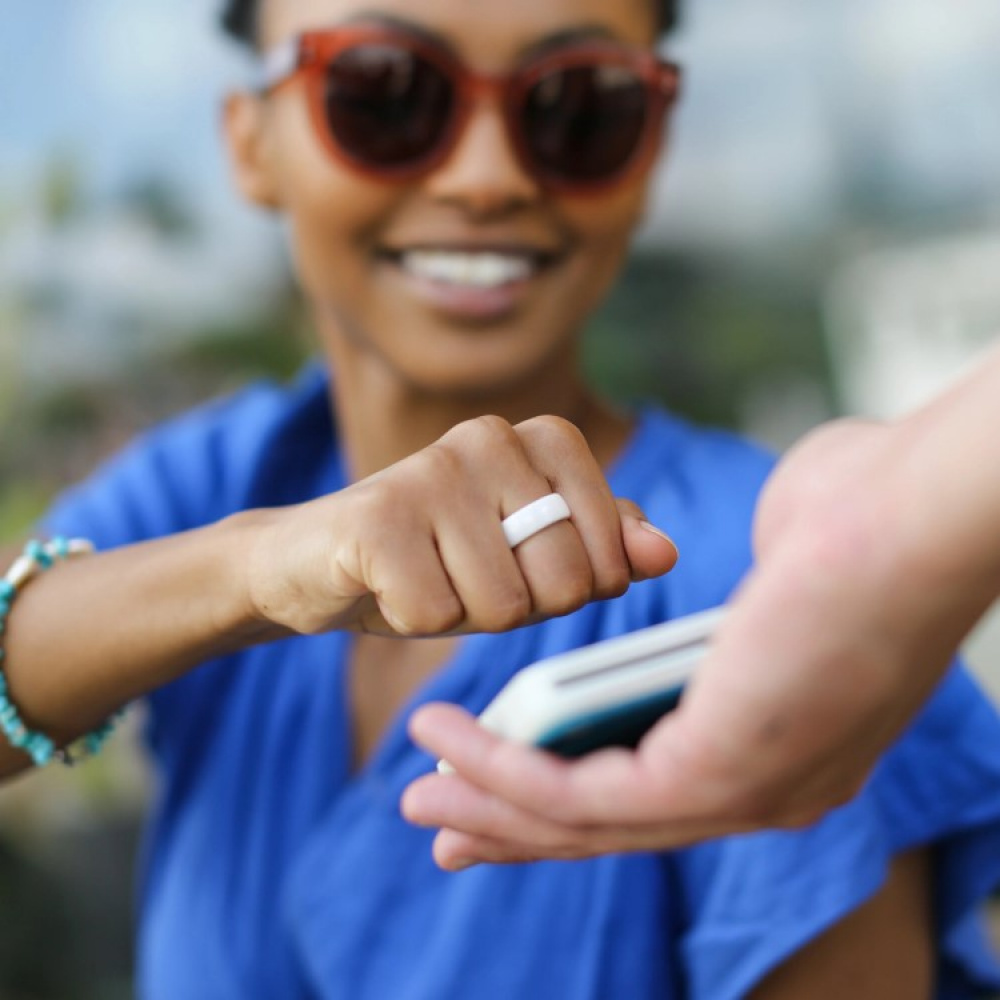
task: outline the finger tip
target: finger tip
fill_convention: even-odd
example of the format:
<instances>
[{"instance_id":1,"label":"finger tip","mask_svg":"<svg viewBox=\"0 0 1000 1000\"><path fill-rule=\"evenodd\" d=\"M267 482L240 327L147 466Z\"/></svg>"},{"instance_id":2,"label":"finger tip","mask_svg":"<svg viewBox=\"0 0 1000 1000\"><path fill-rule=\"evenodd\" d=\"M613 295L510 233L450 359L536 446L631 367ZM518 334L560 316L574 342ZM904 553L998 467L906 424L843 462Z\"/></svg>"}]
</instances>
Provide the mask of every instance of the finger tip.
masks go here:
<instances>
[{"instance_id":1,"label":"finger tip","mask_svg":"<svg viewBox=\"0 0 1000 1000\"><path fill-rule=\"evenodd\" d=\"M436 730L443 720L448 717L448 710L453 707L441 703L429 702L414 709L407 720L407 731L415 741L422 743Z\"/></svg>"},{"instance_id":2,"label":"finger tip","mask_svg":"<svg viewBox=\"0 0 1000 1000\"><path fill-rule=\"evenodd\" d=\"M415 787L422 779L418 778L404 789L399 799L399 811L403 818L409 822L419 825L420 818L421 792Z\"/></svg>"},{"instance_id":3,"label":"finger tip","mask_svg":"<svg viewBox=\"0 0 1000 1000\"><path fill-rule=\"evenodd\" d=\"M432 855L435 862L443 871L457 873L477 864L479 859L474 858L468 850L463 848L461 844L455 842L461 840L460 836L453 831L444 828L436 835L433 846Z\"/></svg>"},{"instance_id":4,"label":"finger tip","mask_svg":"<svg viewBox=\"0 0 1000 1000\"><path fill-rule=\"evenodd\" d=\"M659 528L642 519L631 519L632 525L623 535L634 580L651 579L662 575L673 569L679 560L679 550L674 541Z\"/></svg>"},{"instance_id":5,"label":"finger tip","mask_svg":"<svg viewBox=\"0 0 1000 1000\"><path fill-rule=\"evenodd\" d=\"M455 858L450 858L437 862L444 871L456 874L469 869L481 863L473 858L457 857Z\"/></svg>"}]
</instances>

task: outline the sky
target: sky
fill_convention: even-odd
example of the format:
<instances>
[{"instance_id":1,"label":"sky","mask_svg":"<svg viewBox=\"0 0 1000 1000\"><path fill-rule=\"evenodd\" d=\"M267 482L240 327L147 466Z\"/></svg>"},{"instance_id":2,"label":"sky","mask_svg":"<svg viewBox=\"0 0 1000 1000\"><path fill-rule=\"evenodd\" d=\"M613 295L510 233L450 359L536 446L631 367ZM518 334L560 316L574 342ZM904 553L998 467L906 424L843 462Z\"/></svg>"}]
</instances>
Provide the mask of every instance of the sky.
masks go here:
<instances>
[{"instance_id":1,"label":"sky","mask_svg":"<svg viewBox=\"0 0 1000 1000\"><path fill-rule=\"evenodd\" d=\"M48 351L44 325L33 324L21 347L39 346L40 372L51 380L54 360L77 372L93 357L96 337L106 340L105 357L121 357L136 338L135 313L176 316L180 303L206 316L230 303L236 287L246 308L274 269L281 234L240 203L230 188L217 134L218 103L226 88L247 78L251 65L213 27L219 0L0 0L0 381L16 356L12 324L4 324L4 290L35 274L71 290L69 314L55 317ZM759 251L833 231L846 183L860 171L872 171L910 206L964 203L979 234L958 235L953 261L979 253L993 275L1000 255L1000 1L990 0L685 0L686 25L669 47L686 68L685 95L674 124L670 153L658 177L645 237L649 243ZM194 252L158 246L124 219L112 218L53 240L15 216L47 162L68 153L82 165L89 193L99 200L139 176L165 177L192 201L215 242ZM845 271L851 304L871 298L876 312L893 295L911 300L914 284L906 275L946 248L858 260ZM895 385L932 381L957 360L939 352L917 357L901 383L898 350L888 355ZM998 300L981 298L978 284L967 301L993 324ZM883 400L891 380L887 374L868 395ZM927 285L937 287L942 270L936 263ZM991 641L1000 649L1000 616ZM13 387L0 385L0 404Z\"/></svg>"},{"instance_id":2,"label":"sky","mask_svg":"<svg viewBox=\"0 0 1000 1000\"><path fill-rule=\"evenodd\" d=\"M68 152L80 159L93 186L99 192L113 188L138 173L168 176L207 204L225 192L225 176L216 131L219 97L230 83L240 81L248 70L245 60L218 36L212 21L215 4L206 0L67 0L0 0L0 94L6 95L0 104L0 185L17 186L38 169L38 164L55 153Z\"/></svg>"},{"instance_id":3,"label":"sky","mask_svg":"<svg viewBox=\"0 0 1000 1000\"><path fill-rule=\"evenodd\" d=\"M930 199L961 194L996 202L1000 173L1000 58L1000 4L993 0L962 0L958 7L935 0L839 0L834 4L779 0L688 0L687 24L671 48L687 67L687 94L676 121L673 153L660 181L650 229L655 238L720 241L755 238L821 222L840 190L849 160L860 157L880 166L896 183ZM218 101L227 86L245 79L250 65L214 28L218 0L0 0L0 193L20 190L53 152L68 151L80 158L95 191L108 191L139 173L173 178L204 211L236 224L244 212L230 191L217 137Z\"/></svg>"}]
</instances>

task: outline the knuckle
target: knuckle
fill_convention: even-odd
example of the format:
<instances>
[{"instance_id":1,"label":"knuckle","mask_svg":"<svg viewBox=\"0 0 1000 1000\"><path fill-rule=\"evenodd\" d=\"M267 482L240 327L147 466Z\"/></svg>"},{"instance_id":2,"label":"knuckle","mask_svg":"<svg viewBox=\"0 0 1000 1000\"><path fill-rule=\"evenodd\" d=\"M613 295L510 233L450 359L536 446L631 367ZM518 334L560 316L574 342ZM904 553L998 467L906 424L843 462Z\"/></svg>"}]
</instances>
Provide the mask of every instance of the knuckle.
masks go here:
<instances>
[{"instance_id":1,"label":"knuckle","mask_svg":"<svg viewBox=\"0 0 1000 1000\"><path fill-rule=\"evenodd\" d=\"M423 624L427 633L436 634L451 631L458 627L463 622L465 615L464 609L458 598L450 600L439 600L425 612Z\"/></svg>"},{"instance_id":2,"label":"knuckle","mask_svg":"<svg viewBox=\"0 0 1000 1000\"><path fill-rule=\"evenodd\" d=\"M464 448L485 448L508 447L517 443L517 435L512 425L505 418L492 414L485 414L460 423L453 428L441 439L442 443L446 442Z\"/></svg>"},{"instance_id":3,"label":"knuckle","mask_svg":"<svg viewBox=\"0 0 1000 1000\"><path fill-rule=\"evenodd\" d=\"M497 597L491 605L488 612L483 616L482 624L488 632L504 632L523 624L531 614L533 607L530 595L526 589L522 588L513 588Z\"/></svg>"},{"instance_id":4,"label":"knuckle","mask_svg":"<svg viewBox=\"0 0 1000 1000\"><path fill-rule=\"evenodd\" d=\"M391 614L386 616L389 623L394 633L399 636L405 638L417 638L426 633L419 626L415 621L406 620L395 614Z\"/></svg>"},{"instance_id":5,"label":"knuckle","mask_svg":"<svg viewBox=\"0 0 1000 1000\"><path fill-rule=\"evenodd\" d=\"M617 497L615 501L619 511L619 515L625 513L637 519L641 520L646 518L645 512L639 504L630 498L622 497Z\"/></svg>"},{"instance_id":6,"label":"knuckle","mask_svg":"<svg viewBox=\"0 0 1000 1000\"><path fill-rule=\"evenodd\" d=\"M392 506L390 492L381 483L371 482L361 482L349 488L350 498L350 517L359 530L370 531L386 523L385 515L391 512Z\"/></svg>"},{"instance_id":7,"label":"knuckle","mask_svg":"<svg viewBox=\"0 0 1000 1000\"><path fill-rule=\"evenodd\" d=\"M622 596L628 589L631 583L631 576L629 568L624 558L615 561L614 565L603 569L596 579L594 587L594 599L605 600Z\"/></svg>"},{"instance_id":8,"label":"knuckle","mask_svg":"<svg viewBox=\"0 0 1000 1000\"><path fill-rule=\"evenodd\" d=\"M577 426L565 418L553 415L541 415L529 419L517 425L517 432L540 447L562 451L585 452L590 453L585 437Z\"/></svg>"},{"instance_id":9,"label":"knuckle","mask_svg":"<svg viewBox=\"0 0 1000 1000\"><path fill-rule=\"evenodd\" d=\"M444 599L440 598L405 613L393 613L390 623L398 634L407 637L416 637L442 634L456 629L464 619L464 610L457 599Z\"/></svg>"},{"instance_id":10,"label":"knuckle","mask_svg":"<svg viewBox=\"0 0 1000 1000\"><path fill-rule=\"evenodd\" d=\"M555 584L536 598L536 606L544 615L555 616L566 614L578 609L591 600L594 592L593 579L589 566L584 566L561 575Z\"/></svg>"},{"instance_id":11,"label":"knuckle","mask_svg":"<svg viewBox=\"0 0 1000 1000\"><path fill-rule=\"evenodd\" d=\"M467 475L466 447L461 436L450 437L450 433L446 436L408 459L411 482L399 484L405 487L417 487L422 490L440 488L442 484L454 483Z\"/></svg>"}]
</instances>

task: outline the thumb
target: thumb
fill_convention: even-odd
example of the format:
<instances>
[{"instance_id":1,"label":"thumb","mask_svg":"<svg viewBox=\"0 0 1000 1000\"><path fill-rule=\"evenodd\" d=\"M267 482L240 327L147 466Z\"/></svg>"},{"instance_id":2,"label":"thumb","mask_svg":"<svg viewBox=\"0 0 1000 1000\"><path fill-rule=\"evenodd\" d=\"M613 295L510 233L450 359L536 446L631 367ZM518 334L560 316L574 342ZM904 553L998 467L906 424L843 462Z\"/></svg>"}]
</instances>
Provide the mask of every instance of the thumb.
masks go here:
<instances>
[{"instance_id":1,"label":"thumb","mask_svg":"<svg viewBox=\"0 0 1000 1000\"><path fill-rule=\"evenodd\" d=\"M633 582L657 577L671 570L678 560L678 549L670 537L661 529L651 524L639 506L629 499L616 498L620 516L623 542L630 566Z\"/></svg>"}]
</instances>

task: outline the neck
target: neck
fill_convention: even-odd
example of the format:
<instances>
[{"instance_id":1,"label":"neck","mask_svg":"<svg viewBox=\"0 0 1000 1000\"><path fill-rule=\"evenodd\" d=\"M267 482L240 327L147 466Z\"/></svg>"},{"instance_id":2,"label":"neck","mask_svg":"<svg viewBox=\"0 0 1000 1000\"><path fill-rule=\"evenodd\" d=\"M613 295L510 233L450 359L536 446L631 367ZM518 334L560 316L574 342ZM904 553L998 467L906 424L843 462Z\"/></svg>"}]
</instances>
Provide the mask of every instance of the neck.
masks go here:
<instances>
[{"instance_id":1,"label":"neck","mask_svg":"<svg viewBox=\"0 0 1000 1000\"><path fill-rule=\"evenodd\" d=\"M355 481L375 473L433 443L458 423L486 414L499 415L513 424L543 414L560 416L578 426L601 465L606 466L624 445L631 427L629 419L616 411L585 385L579 375L575 350L555 358L541 370L513 385L455 393L406 383L379 358L353 348L340 337L324 337L326 359L334 371L333 405L351 479Z\"/></svg>"}]
</instances>

